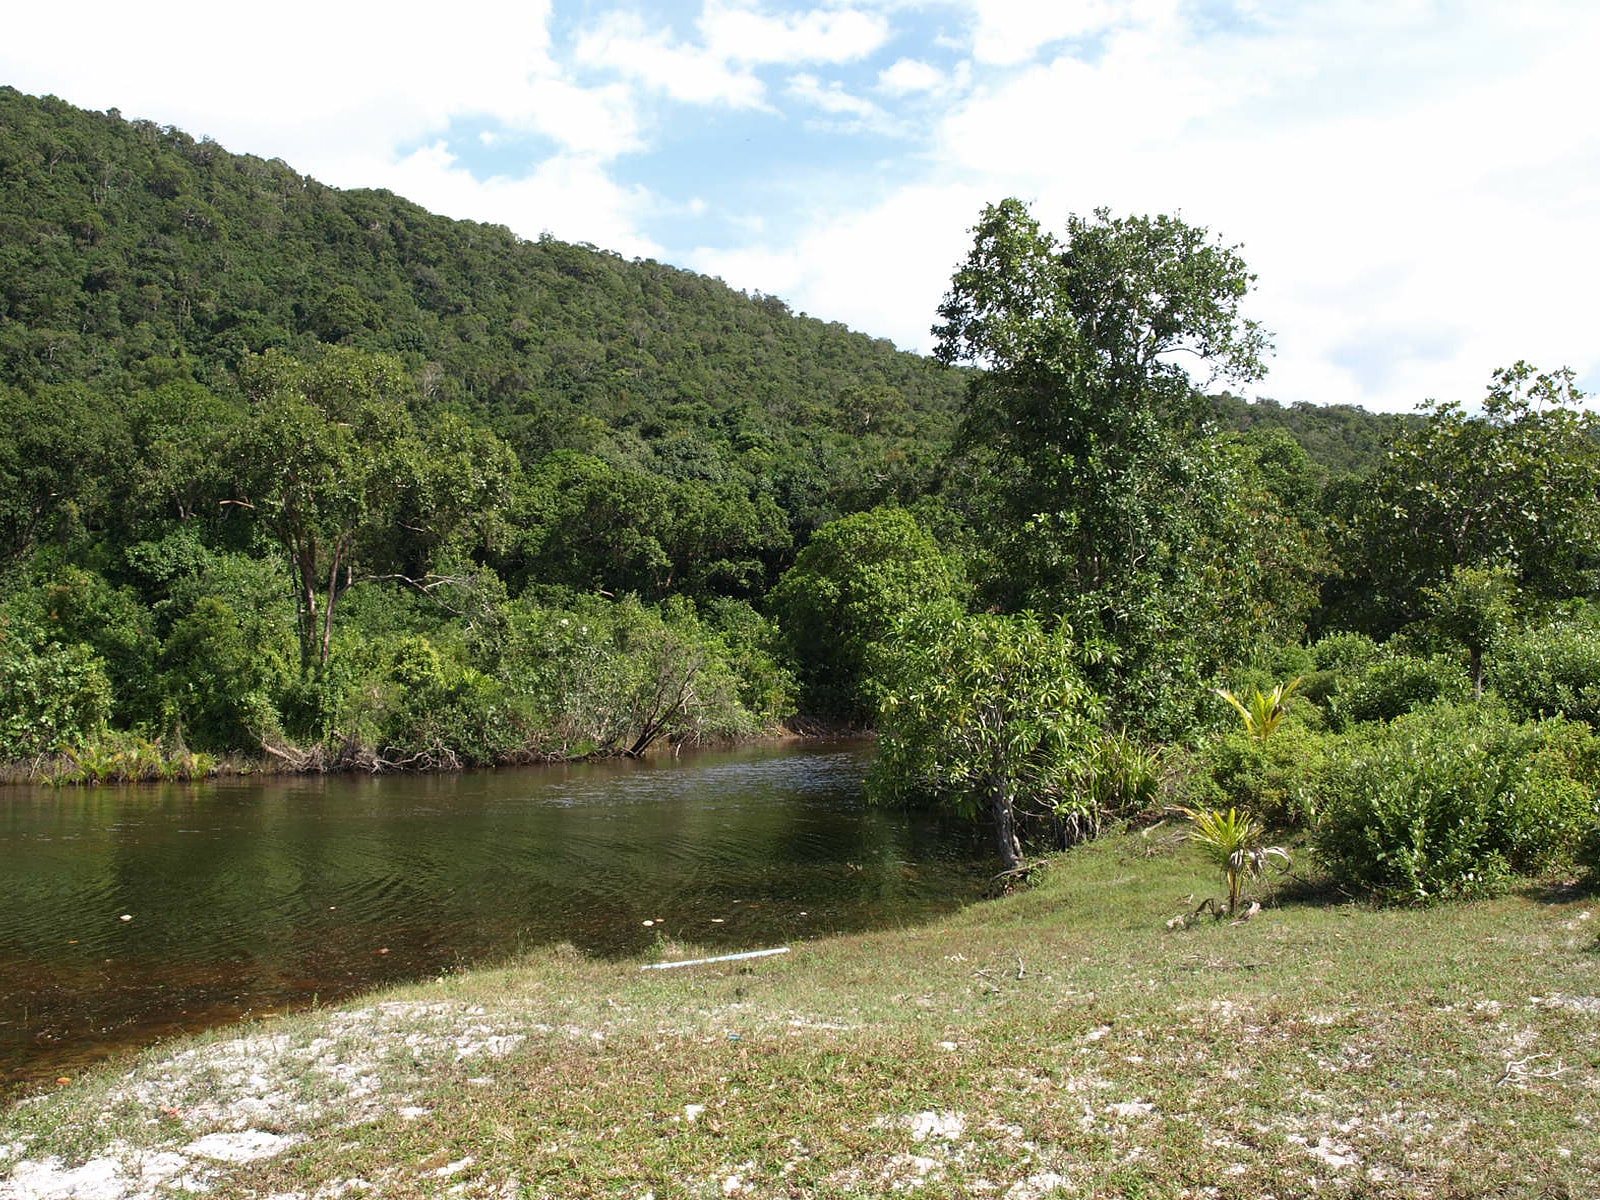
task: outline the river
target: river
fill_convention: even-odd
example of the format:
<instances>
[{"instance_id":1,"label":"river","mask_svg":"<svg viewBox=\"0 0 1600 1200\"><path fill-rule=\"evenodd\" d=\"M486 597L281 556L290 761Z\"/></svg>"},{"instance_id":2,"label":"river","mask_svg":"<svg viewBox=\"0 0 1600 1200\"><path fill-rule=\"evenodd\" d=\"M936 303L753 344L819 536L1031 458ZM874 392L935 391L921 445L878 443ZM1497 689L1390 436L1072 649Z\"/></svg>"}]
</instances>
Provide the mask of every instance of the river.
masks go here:
<instances>
[{"instance_id":1,"label":"river","mask_svg":"<svg viewBox=\"0 0 1600 1200\"><path fill-rule=\"evenodd\" d=\"M583 764L434 776L302 777L94 789L0 788L0 1089L14 1095L122 1050L185 1032L513 956L522 949L564 941L595 954L638 954L663 937L720 950L739 950L925 919L974 898L992 868L983 840L926 816L866 807L859 789L871 747L860 743L811 743Z\"/></svg>"}]
</instances>

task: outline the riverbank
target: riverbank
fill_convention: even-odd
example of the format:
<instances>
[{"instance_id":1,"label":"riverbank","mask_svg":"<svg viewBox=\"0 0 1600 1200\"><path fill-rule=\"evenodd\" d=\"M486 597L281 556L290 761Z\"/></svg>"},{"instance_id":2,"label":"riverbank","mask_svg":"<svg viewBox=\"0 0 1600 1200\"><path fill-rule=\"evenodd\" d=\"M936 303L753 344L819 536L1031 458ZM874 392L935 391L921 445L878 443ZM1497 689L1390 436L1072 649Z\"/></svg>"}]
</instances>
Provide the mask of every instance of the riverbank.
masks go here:
<instances>
[{"instance_id":1,"label":"riverbank","mask_svg":"<svg viewBox=\"0 0 1600 1200\"><path fill-rule=\"evenodd\" d=\"M1600 925L1594 896L1556 887L1466 906L1384 911L1337 903L1294 884L1250 923L1167 924L1219 887L1210 870L1159 832L1110 838L1056 859L1037 888L914 929L801 943L774 959L656 971L561 951L541 952L504 968L451 975L341 1009L282 1017L172 1045L9 1109L0 1120L0 1197L157 1197L208 1188L211 1195L306 1200L345 1196L853 1196L913 1189L939 1196L1589 1196L1600 1187ZM661 957L693 957L694 947L662 945Z\"/></svg>"},{"instance_id":2,"label":"riverbank","mask_svg":"<svg viewBox=\"0 0 1600 1200\"><path fill-rule=\"evenodd\" d=\"M465 771L564 765L624 758L638 758L793 742L863 740L874 737L873 731L855 724L797 716L777 726L741 737L714 737L683 741L658 741L636 754L613 750L604 752L516 754L491 763L467 763L452 753L416 752L388 758L370 746L349 744L336 748L265 747L261 755L234 753L220 756L164 747L160 739L152 741L119 734L92 748L0 763L0 785L95 786L110 784L196 782L208 779L316 775L447 774Z\"/></svg>"}]
</instances>

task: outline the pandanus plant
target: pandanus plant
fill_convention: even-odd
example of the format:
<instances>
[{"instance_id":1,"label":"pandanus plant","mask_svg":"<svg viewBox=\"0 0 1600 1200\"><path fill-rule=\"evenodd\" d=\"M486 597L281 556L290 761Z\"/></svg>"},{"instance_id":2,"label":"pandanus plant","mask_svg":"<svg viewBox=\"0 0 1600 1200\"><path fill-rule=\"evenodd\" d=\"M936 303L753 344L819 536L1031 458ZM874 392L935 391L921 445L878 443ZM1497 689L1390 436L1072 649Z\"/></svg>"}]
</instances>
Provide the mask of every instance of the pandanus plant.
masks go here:
<instances>
[{"instance_id":1,"label":"pandanus plant","mask_svg":"<svg viewBox=\"0 0 1600 1200\"><path fill-rule=\"evenodd\" d=\"M1192 822L1187 838L1201 847L1207 856L1223 869L1228 890L1227 913L1236 916L1245 881L1262 879L1271 860L1280 859L1285 870L1290 864L1289 852L1282 847L1264 845L1265 827L1249 814L1232 807L1225 811L1218 809L1194 809L1179 807L1179 811Z\"/></svg>"},{"instance_id":2,"label":"pandanus plant","mask_svg":"<svg viewBox=\"0 0 1600 1200\"><path fill-rule=\"evenodd\" d=\"M1274 732L1287 714L1290 699L1304 678L1298 677L1286 684L1279 683L1268 693L1256 689L1248 699L1243 701L1227 688L1217 688L1216 693L1231 704L1240 713L1250 737L1263 742Z\"/></svg>"}]
</instances>

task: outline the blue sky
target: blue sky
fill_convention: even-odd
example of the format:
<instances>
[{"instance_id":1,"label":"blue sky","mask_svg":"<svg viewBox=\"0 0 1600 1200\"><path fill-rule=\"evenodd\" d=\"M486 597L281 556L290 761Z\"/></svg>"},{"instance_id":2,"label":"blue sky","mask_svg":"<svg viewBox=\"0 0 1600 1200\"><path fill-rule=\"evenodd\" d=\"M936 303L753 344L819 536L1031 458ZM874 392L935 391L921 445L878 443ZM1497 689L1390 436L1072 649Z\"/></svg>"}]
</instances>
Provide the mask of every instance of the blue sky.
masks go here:
<instances>
[{"instance_id":1,"label":"blue sky","mask_svg":"<svg viewBox=\"0 0 1600 1200\"><path fill-rule=\"evenodd\" d=\"M1071 211L1175 212L1238 244L1259 278L1249 311L1274 331L1277 353L1258 395L1397 410L1431 397L1475 402L1494 368L1521 359L1576 368L1587 391L1600 390L1600 231L1600 109L1590 81L1600 54L1600 6L1589 0L1339 0L1040 0L684 0L643 5L602 0L463 0L451 6L287 0L266 10L184 2L86 1L10 14L0 54L0 82L211 136L231 150L280 158L337 187L388 187L434 210L688 266L919 351L982 204L1016 194L1057 230Z\"/></svg>"}]
</instances>

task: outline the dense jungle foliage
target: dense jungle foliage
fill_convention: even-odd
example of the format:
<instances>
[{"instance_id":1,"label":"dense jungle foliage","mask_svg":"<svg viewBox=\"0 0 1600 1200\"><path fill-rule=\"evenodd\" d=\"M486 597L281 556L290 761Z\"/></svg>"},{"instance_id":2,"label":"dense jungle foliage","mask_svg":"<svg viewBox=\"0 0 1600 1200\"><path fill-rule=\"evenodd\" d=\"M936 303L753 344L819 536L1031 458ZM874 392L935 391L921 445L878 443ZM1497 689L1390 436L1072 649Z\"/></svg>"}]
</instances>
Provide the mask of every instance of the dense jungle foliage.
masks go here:
<instances>
[{"instance_id":1,"label":"dense jungle foliage","mask_svg":"<svg viewBox=\"0 0 1600 1200\"><path fill-rule=\"evenodd\" d=\"M1495 374L1486 397L1453 397L1406 418L1233 396L1267 371L1269 338L1246 314L1252 277L1237 250L1172 217L1072 216L1058 237L1009 199L984 211L937 317L933 360L668 265L434 216L388 192L343 191L173 129L0 90L0 755L17 773L83 781L203 772L221 756L272 757L298 769L446 767L642 751L659 742L754 735L800 717L881 729L885 744L875 794L992 819L1008 867L1040 836L1060 845L1162 804L1251 812L1227 828L1301 830L1355 888L1397 899L1472 894L1582 855L1595 827L1600 617L1594 603L1600 474L1595 424L1567 374L1517 364Z\"/></svg>"}]
</instances>

